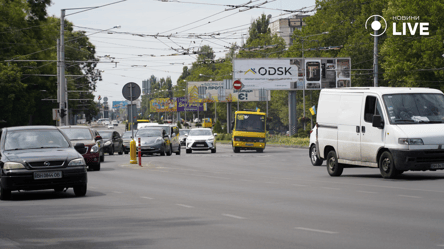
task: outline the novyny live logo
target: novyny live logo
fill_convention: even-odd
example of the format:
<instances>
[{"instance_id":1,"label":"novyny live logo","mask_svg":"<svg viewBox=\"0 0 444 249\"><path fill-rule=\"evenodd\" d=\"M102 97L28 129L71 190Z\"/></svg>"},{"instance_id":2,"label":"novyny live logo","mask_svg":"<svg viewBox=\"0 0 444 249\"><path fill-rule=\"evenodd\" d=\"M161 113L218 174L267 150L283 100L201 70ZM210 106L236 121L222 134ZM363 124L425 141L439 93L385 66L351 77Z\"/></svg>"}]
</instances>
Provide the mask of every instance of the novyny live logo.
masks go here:
<instances>
[{"instance_id":1,"label":"novyny live logo","mask_svg":"<svg viewBox=\"0 0 444 249\"><path fill-rule=\"evenodd\" d=\"M268 67L268 69L264 67L261 67L257 72L258 73L263 76L266 75L292 75L291 71L290 73L291 67L276 67L278 68L272 67ZM244 75L250 72L254 74L256 74L256 69L255 68L251 68L245 72Z\"/></svg>"},{"instance_id":2,"label":"novyny live logo","mask_svg":"<svg viewBox=\"0 0 444 249\"><path fill-rule=\"evenodd\" d=\"M419 29L419 35L429 35L428 29L429 23L427 22L420 22L410 23L402 22L402 25L398 26L398 22L393 22L393 35L406 35L408 30L411 35L415 35ZM378 17L385 23L385 27L383 31L376 35L370 33L370 35L375 36L381 36L386 32L387 28L387 22L382 16L378 15L372 15L366 20L365 24L365 28L368 29L367 25L368 25L370 19L373 18ZM395 21L403 21L418 20L421 18L418 16L394 16L392 19ZM377 20L375 20L369 25L373 31L379 31L382 27L381 23ZM402 27L402 31L398 31L396 27Z\"/></svg>"}]
</instances>

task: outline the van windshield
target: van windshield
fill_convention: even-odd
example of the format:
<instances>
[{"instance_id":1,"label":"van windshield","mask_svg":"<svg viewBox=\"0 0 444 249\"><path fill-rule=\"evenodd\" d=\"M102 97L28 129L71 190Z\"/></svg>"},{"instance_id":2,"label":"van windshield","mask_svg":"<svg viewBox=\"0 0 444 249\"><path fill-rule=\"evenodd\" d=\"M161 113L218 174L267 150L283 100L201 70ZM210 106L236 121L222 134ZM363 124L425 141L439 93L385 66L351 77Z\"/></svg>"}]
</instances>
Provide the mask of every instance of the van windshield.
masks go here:
<instances>
[{"instance_id":1,"label":"van windshield","mask_svg":"<svg viewBox=\"0 0 444 249\"><path fill-rule=\"evenodd\" d=\"M416 94L393 94L383 95L383 99L386 107L390 122L393 124L408 124L431 123L444 123L444 95L440 94L418 93Z\"/></svg>"}]
</instances>

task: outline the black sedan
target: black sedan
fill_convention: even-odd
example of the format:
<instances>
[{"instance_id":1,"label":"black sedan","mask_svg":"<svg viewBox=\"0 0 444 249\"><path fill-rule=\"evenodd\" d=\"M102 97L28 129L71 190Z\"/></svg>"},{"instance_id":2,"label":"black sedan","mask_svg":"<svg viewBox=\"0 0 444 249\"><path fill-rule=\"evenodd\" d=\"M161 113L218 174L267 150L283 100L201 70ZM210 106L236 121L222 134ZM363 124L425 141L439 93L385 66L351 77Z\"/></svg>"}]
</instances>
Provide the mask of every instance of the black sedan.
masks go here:
<instances>
[{"instance_id":1,"label":"black sedan","mask_svg":"<svg viewBox=\"0 0 444 249\"><path fill-rule=\"evenodd\" d=\"M118 132L116 131L101 130L99 132L103 140L103 146L104 152L108 152L109 155L112 155L117 151L119 155L122 155L124 151L123 144L123 140Z\"/></svg>"},{"instance_id":2,"label":"black sedan","mask_svg":"<svg viewBox=\"0 0 444 249\"><path fill-rule=\"evenodd\" d=\"M11 191L20 190L29 190L52 189L59 192L72 187L76 196L85 196L87 189L87 168L83 157L79 152L84 152L86 149L84 144L80 143L74 147L64 133L54 126L24 126L20 127L3 128L1 132L0 146L1 186L1 199L6 200L11 198Z\"/></svg>"}]
</instances>

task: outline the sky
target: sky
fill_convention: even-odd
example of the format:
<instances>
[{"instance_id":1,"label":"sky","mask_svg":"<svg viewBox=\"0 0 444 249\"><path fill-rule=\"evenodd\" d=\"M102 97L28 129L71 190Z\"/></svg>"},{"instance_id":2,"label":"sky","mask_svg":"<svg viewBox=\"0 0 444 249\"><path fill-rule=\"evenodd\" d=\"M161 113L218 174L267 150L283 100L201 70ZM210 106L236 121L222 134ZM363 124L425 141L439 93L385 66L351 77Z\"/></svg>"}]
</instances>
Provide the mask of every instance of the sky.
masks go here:
<instances>
[{"instance_id":1,"label":"sky","mask_svg":"<svg viewBox=\"0 0 444 249\"><path fill-rule=\"evenodd\" d=\"M124 100L122 93L123 86L129 82L136 82L142 88L142 81L154 74L158 79L171 77L174 86L181 73L184 66L190 67L192 63L196 61L196 55L173 55L186 50L197 51L199 46L210 45L216 53L216 58L223 58L228 49L233 43L241 44L242 37L246 38L250 24L262 14L271 15L273 21L291 16L285 10L313 9L316 0L297 1L293 0L252 0L248 6L258 5L267 2L258 8L254 8L244 11L238 11L245 8L232 9L229 5L239 6L248 2L248 0L132 0L123 1L119 0L78 0L74 1L62 0L53 0L52 4L48 9L48 14L52 16L61 17L61 9L66 9L66 19L75 25L75 30L86 31L91 42L96 48L96 56L101 61L96 68L102 71L102 81L98 81L95 96L95 102L100 94L101 98L108 97L108 102ZM82 8L92 7L108 5L82 12ZM108 63L112 61L119 63Z\"/></svg>"}]
</instances>

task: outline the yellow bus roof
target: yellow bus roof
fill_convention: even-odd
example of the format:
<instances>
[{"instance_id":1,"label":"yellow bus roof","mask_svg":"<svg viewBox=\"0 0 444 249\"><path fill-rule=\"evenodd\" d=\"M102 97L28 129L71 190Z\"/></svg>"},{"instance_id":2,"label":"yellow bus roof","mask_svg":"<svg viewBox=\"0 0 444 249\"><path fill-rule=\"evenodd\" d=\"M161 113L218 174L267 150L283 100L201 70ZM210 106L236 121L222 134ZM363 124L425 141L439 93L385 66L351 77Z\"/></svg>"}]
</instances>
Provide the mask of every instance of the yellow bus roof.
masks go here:
<instances>
[{"instance_id":1,"label":"yellow bus roof","mask_svg":"<svg viewBox=\"0 0 444 249\"><path fill-rule=\"evenodd\" d=\"M243 114L258 115L266 115L266 113L257 111L258 112L248 111L237 111L235 112L236 116L238 114Z\"/></svg>"}]
</instances>

